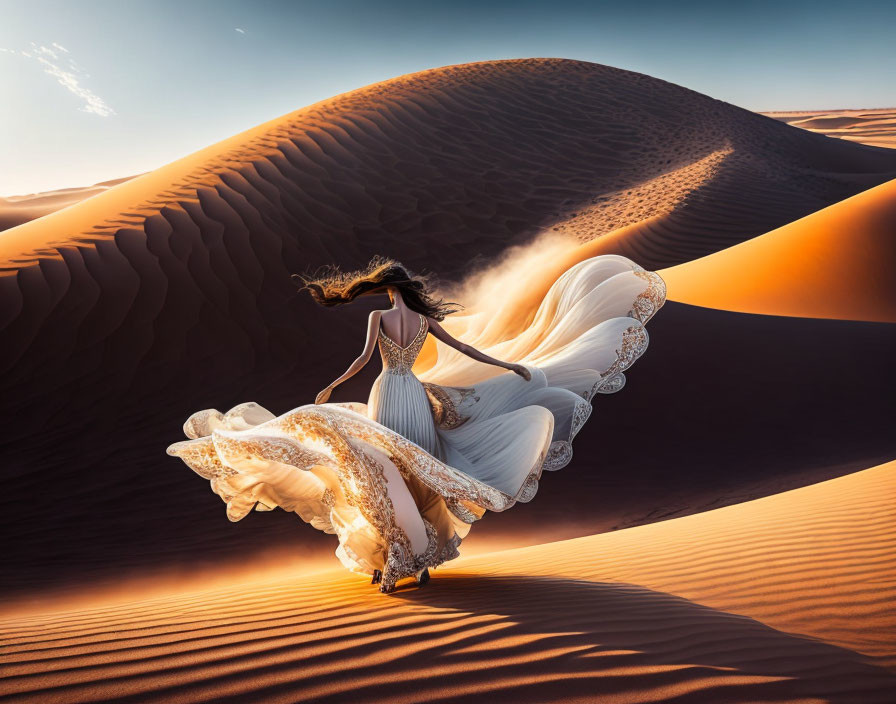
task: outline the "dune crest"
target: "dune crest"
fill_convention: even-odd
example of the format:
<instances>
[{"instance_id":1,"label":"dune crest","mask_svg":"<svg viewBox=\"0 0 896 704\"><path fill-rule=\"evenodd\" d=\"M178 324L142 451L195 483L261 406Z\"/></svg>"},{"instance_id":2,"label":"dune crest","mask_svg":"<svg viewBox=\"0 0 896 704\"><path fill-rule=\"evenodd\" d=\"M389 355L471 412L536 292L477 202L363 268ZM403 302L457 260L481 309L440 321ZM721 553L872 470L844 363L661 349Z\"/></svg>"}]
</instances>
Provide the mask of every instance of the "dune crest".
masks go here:
<instances>
[{"instance_id":1,"label":"dune crest","mask_svg":"<svg viewBox=\"0 0 896 704\"><path fill-rule=\"evenodd\" d=\"M147 220L158 214L176 232L184 227L175 214L201 218L274 236L318 240L328 255L338 250L331 241L349 234L360 237L360 245L378 229L406 237L448 235L467 229L483 240L483 254L493 254L541 229L578 218L573 234L584 242L675 206L680 218L646 268L670 265L759 234L896 175L896 153L827 139L649 76L602 65L563 59L519 59L448 66L405 75L335 96L257 126L75 205L60 219L57 212L9 231L0 241L0 263L21 265L59 256L55 248L110 241L121 230L145 230ZM711 212L716 234L700 242L689 235ZM730 208L728 219L720 220L716 200L721 196ZM322 252L311 250L305 255L316 262ZM682 235L691 240L680 250Z\"/></svg>"},{"instance_id":2,"label":"dune crest","mask_svg":"<svg viewBox=\"0 0 896 704\"><path fill-rule=\"evenodd\" d=\"M896 258L896 179L857 195L761 236L699 259L659 271L667 284L669 299L696 305L741 312L777 315L896 322L896 279L893 269Z\"/></svg>"}]
</instances>

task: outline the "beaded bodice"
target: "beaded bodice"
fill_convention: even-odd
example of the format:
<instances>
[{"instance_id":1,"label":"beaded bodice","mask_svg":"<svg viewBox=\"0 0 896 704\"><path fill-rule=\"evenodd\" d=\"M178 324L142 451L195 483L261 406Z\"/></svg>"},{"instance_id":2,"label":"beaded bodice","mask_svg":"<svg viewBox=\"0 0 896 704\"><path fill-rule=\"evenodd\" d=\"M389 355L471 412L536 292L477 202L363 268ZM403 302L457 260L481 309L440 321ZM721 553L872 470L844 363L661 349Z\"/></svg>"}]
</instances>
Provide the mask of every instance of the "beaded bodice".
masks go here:
<instances>
[{"instance_id":1,"label":"beaded bodice","mask_svg":"<svg viewBox=\"0 0 896 704\"><path fill-rule=\"evenodd\" d=\"M407 346L403 347L386 335L381 325L379 329L379 347L383 363L384 371L394 374L408 374L421 350L428 331L428 326L425 316L418 314L420 321L420 326L415 336Z\"/></svg>"}]
</instances>

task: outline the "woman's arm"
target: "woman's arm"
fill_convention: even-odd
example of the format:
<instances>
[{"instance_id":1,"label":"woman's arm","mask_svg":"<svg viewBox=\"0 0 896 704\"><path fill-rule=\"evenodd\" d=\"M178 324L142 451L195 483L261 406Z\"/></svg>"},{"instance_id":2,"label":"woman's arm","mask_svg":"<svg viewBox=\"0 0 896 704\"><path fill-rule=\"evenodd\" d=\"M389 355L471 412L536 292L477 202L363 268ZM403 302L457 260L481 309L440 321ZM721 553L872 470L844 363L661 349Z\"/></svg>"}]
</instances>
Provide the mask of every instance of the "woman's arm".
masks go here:
<instances>
[{"instance_id":1,"label":"woman's arm","mask_svg":"<svg viewBox=\"0 0 896 704\"><path fill-rule=\"evenodd\" d=\"M435 337L451 347L476 360L485 363L501 367L510 370L526 379L527 381L531 379L531 373L522 365L505 362L489 356L483 353L471 346L458 340L450 335L438 322L431 318L427 318L429 325L429 330Z\"/></svg>"},{"instance_id":2,"label":"woman's arm","mask_svg":"<svg viewBox=\"0 0 896 704\"><path fill-rule=\"evenodd\" d=\"M335 388L337 386L357 373L368 363L374 351L379 329L381 314L382 312L377 310L370 313L368 324L367 338L364 349L359 356L355 359L344 373L318 394L315 400L315 404L321 404L326 402Z\"/></svg>"}]
</instances>

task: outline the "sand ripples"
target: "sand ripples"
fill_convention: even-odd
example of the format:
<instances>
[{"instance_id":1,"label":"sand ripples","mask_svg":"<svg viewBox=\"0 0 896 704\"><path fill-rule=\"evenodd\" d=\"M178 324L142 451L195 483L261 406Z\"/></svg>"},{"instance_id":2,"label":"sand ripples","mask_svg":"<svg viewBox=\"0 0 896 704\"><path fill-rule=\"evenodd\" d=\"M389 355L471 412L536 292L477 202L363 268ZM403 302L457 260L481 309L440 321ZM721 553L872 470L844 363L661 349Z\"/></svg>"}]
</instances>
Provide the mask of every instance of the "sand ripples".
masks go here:
<instances>
[{"instance_id":1,"label":"sand ripples","mask_svg":"<svg viewBox=\"0 0 896 704\"><path fill-rule=\"evenodd\" d=\"M1 687L11 701L101 702L106 701L394 701L449 701L469 694L501 701L702 702L888 702L896 685L896 620L891 605L896 596L894 510L890 498L896 488L896 461L849 476L711 512L609 534L467 558L437 570L427 588L404 587L389 598L359 578L329 571L306 580L248 582L225 589L0 622Z\"/></svg>"}]
</instances>

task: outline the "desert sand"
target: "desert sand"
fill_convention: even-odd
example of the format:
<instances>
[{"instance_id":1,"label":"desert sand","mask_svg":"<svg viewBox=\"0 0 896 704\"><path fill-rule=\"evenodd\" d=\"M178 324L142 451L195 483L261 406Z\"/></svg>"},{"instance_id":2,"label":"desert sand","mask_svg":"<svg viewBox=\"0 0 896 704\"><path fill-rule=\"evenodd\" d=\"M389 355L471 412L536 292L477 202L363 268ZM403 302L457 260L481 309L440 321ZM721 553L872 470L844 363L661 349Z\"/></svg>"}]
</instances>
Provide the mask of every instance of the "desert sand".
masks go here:
<instances>
[{"instance_id":1,"label":"desert sand","mask_svg":"<svg viewBox=\"0 0 896 704\"><path fill-rule=\"evenodd\" d=\"M751 502L660 523L590 537L460 559L434 570L431 583L421 588L408 581L388 598L357 576L333 572L232 585L226 588L0 621L1 688L11 702L155 701L388 702L451 701L464 696L515 702L857 702L891 702L896 686L896 600L895 461L857 473Z\"/></svg>"},{"instance_id":2,"label":"desert sand","mask_svg":"<svg viewBox=\"0 0 896 704\"><path fill-rule=\"evenodd\" d=\"M668 296L671 300L726 310L777 315L896 322L896 184L894 180L847 199L766 234L693 261L658 271L667 285Z\"/></svg>"},{"instance_id":3,"label":"desert sand","mask_svg":"<svg viewBox=\"0 0 896 704\"><path fill-rule=\"evenodd\" d=\"M1 498L4 690L35 700L289 701L327 691L333 701L368 699L435 700L474 690L516 700L619 701L884 701L893 687L892 569L896 328L888 279L861 276L891 255L896 151L817 135L642 74L562 59L527 59L452 66L400 77L324 100L0 234L0 412L7 483ZM308 402L358 354L371 299L334 313L295 293L288 275L326 263L359 266L375 253L394 256L415 270L433 271L470 310L495 310L493 336L512 335L556 276L577 261L601 253L621 253L669 278L669 300L650 324L650 346L620 393L598 399L568 467L548 478L533 501L476 523L457 560L438 569L430 586L385 596L337 565L334 540L280 510L229 523L209 484L163 453L191 411L255 401L279 414ZM335 392L333 401L364 400L377 371L374 364ZM747 287L749 267L768 272L779 296L770 300ZM513 307L494 306L495 290L527 291ZM728 306L714 279L756 308Z\"/></svg>"},{"instance_id":4,"label":"desert sand","mask_svg":"<svg viewBox=\"0 0 896 704\"><path fill-rule=\"evenodd\" d=\"M828 136L880 147L896 148L896 108L880 108L878 109L850 110L764 112L762 114L801 128Z\"/></svg>"},{"instance_id":5,"label":"desert sand","mask_svg":"<svg viewBox=\"0 0 896 704\"><path fill-rule=\"evenodd\" d=\"M0 231L5 230L44 216L75 204L108 190L114 186L129 180L134 177L123 177L85 187L65 188L24 195L0 197Z\"/></svg>"}]
</instances>

